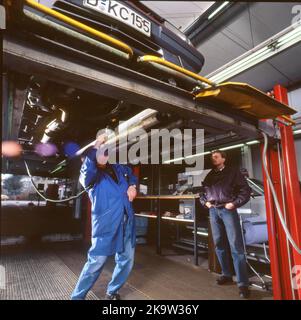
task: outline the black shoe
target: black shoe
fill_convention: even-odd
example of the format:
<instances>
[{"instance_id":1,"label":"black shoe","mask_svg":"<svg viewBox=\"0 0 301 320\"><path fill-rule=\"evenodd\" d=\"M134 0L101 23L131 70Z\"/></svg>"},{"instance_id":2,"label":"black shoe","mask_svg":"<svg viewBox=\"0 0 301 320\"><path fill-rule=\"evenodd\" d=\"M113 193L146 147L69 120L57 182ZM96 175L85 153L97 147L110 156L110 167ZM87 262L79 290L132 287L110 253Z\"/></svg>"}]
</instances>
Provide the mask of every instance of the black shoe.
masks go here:
<instances>
[{"instance_id":1,"label":"black shoe","mask_svg":"<svg viewBox=\"0 0 301 320\"><path fill-rule=\"evenodd\" d=\"M222 285L229 284L233 283L233 281L232 277L227 277L222 275L222 276L219 277L216 281L218 285Z\"/></svg>"},{"instance_id":2,"label":"black shoe","mask_svg":"<svg viewBox=\"0 0 301 320\"><path fill-rule=\"evenodd\" d=\"M106 300L121 300L121 299L120 295L116 293L117 294L106 294L105 299Z\"/></svg>"},{"instance_id":3,"label":"black shoe","mask_svg":"<svg viewBox=\"0 0 301 320\"><path fill-rule=\"evenodd\" d=\"M248 299L250 296L250 291L248 287L246 286L242 286L240 287L239 288L239 295L241 298Z\"/></svg>"}]
</instances>

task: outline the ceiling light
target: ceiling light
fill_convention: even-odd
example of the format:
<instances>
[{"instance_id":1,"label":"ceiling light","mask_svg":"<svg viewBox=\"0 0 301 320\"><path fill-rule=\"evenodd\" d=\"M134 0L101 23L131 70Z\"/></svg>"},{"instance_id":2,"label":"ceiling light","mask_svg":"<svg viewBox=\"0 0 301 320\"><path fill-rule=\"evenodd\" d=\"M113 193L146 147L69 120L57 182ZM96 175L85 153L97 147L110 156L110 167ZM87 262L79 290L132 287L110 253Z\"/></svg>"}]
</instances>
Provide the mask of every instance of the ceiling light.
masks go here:
<instances>
[{"instance_id":1,"label":"ceiling light","mask_svg":"<svg viewBox=\"0 0 301 320\"><path fill-rule=\"evenodd\" d=\"M253 140L248 142L247 141L246 145L252 145L260 143L260 141L258 140Z\"/></svg>"},{"instance_id":2,"label":"ceiling light","mask_svg":"<svg viewBox=\"0 0 301 320\"><path fill-rule=\"evenodd\" d=\"M254 140L249 142L248 142L245 144L243 143L229 146L221 148L216 148L210 151L206 151L201 153L196 154L187 156L185 157L177 158L169 160L164 161L164 162L162 163L167 164L181 160L188 159L186 158L191 158L199 156L206 155L210 154L212 151L217 150L217 149L222 151L229 150L233 149L240 148L246 145L250 145L260 143L258 140Z\"/></svg>"},{"instance_id":3,"label":"ceiling light","mask_svg":"<svg viewBox=\"0 0 301 320\"><path fill-rule=\"evenodd\" d=\"M61 110L62 114L61 117L61 121L64 122L65 122L66 118L66 112L62 109L58 109Z\"/></svg>"},{"instance_id":4,"label":"ceiling light","mask_svg":"<svg viewBox=\"0 0 301 320\"><path fill-rule=\"evenodd\" d=\"M301 41L301 25L297 22L270 38L251 50L242 55L206 76L210 80L216 83L220 83L230 79L260 63L276 55Z\"/></svg>"},{"instance_id":5,"label":"ceiling light","mask_svg":"<svg viewBox=\"0 0 301 320\"><path fill-rule=\"evenodd\" d=\"M229 2L230 1L226 1L224 2L214 11L208 16L208 20L212 19L215 15L216 17L216 14L222 10Z\"/></svg>"},{"instance_id":6,"label":"ceiling light","mask_svg":"<svg viewBox=\"0 0 301 320\"><path fill-rule=\"evenodd\" d=\"M177 158L169 160L164 161L163 163L166 164L182 160L195 157L209 154L211 153L210 151L206 151L206 152L199 153L192 155L191 155L184 157Z\"/></svg>"},{"instance_id":7,"label":"ceiling light","mask_svg":"<svg viewBox=\"0 0 301 320\"><path fill-rule=\"evenodd\" d=\"M227 146L229 147L220 148L219 150L223 151L233 149L240 148L244 146L244 144L236 144L238 145Z\"/></svg>"}]
</instances>

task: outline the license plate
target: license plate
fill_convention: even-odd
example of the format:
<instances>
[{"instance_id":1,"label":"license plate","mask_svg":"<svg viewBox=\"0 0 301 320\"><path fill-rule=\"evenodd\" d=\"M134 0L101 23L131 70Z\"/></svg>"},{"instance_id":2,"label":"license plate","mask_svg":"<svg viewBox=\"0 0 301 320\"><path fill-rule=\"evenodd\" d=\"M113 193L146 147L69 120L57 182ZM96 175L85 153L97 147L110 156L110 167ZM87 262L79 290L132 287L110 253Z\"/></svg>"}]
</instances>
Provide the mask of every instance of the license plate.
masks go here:
<instances>
[{"instance_id":1,"label":"license plate","mask_svg":"<svg viewBox=\"0 0 301 320\"><path fill-rule=\"evenodd\" d=\"M120 21L134 28L149 37L151 36L151 22L141 16L134 11L117 1L107 0L84 0L83 3L84 6L90 8Z\"/></svg>"}]
</instances>

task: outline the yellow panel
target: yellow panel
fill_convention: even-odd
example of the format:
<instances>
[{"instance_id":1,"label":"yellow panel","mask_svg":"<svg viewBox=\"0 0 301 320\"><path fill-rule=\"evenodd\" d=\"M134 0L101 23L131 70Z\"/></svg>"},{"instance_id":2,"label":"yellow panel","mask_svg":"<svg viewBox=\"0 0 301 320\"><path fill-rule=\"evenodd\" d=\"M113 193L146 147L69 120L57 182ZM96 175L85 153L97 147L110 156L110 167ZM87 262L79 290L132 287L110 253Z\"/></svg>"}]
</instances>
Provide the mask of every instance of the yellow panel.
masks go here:
<instances>
[{"instance_id":1,"label":"yellow panel","mask_svg":"<svg viewBox=\"0 0 301 320\"><path fill-rule=\"evenodd\" d=\"M282 115L291 115L296 113L296 110L278 101L259 90L247 84L243 83L227 82L216 86L215 88L220 90L219 94L215 96L213 95L207 96L203 92L197 95L195 99L214 104L240 110L253 116L259 119L272 119ZM212 91L212 87L207 90Z\"/></svg>"}]
</instances>

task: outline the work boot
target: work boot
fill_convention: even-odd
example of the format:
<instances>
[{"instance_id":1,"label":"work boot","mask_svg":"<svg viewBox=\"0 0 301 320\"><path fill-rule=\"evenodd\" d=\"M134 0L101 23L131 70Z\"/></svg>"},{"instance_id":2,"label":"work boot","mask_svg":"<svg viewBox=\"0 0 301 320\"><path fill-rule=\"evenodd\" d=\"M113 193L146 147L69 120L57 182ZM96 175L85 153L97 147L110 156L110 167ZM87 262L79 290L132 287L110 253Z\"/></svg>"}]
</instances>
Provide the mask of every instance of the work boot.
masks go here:
<instances>
[{"instance_id":1,"label":"work boot","mask_svg":"<svg viewBox=\"0 0 301 320\"><path fill-rule=\"evenodd\" d=\"M106 294L105 300L121 300L121 298L119 294L115 293L116 294Z\"/></svg>"},{"instance_id":2,"label":"work boot","mask_svg":"<svg viewBox=\"0 0 301 320\"><path fill-rule=\"evenodd\" d=\"M219 277L216 281L218 285L222 285L229 284L233 283L233 281L232 277L228 277L223 275Z\"/></svg>"},{"instance_id":3,"label":"work boot","mask_svg":"<svg viewBox=\"0 0 301 320\"><path fill-rule=\"evenodd\" d=\"M240 287L239 288L239 294L241 298L248 299L250 296L250 291L248 287L249 286L242 286Z\"/></svg>"}]
</instances>

